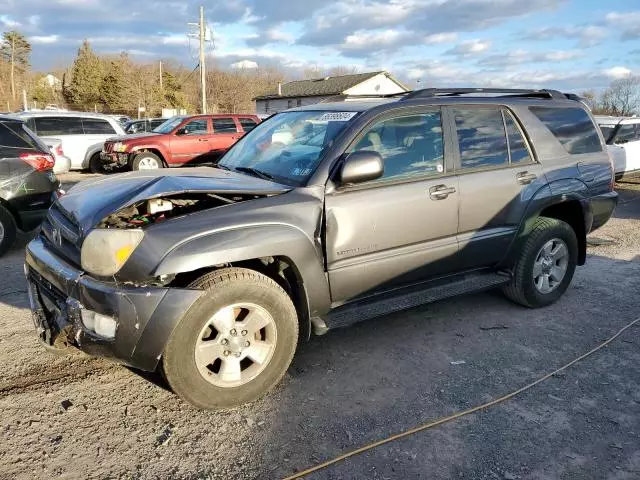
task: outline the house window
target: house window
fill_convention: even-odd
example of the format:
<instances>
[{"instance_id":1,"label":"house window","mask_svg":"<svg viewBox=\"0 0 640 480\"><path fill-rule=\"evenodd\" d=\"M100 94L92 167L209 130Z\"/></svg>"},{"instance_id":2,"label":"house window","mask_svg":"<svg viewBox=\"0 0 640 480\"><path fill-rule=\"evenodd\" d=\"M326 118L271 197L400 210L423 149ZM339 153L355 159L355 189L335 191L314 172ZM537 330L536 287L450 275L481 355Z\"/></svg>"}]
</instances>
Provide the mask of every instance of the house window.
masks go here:
<instances>
[{"instance_id":1,"label":"house window","mask_svg":"<svg viewBox=\"0 0 640 480\"><path fill-rule=\"evenodd\" d=\"M264 113L269 113L269 100L266 100L264 105L265 105L264 109Z\"/></svg>"},{"instance_id":2,"label":"house window","mask_svg":"<svg viewBox=\"0 0 640 480\"><path fill-rule=\"evenodd\" d=\"M287 102L287 108L293 108L294 106L294 101L293 99L289 99Z\"/></svg>"},{"instance_id":3,"label":"house window","mask_svg":"<svg viewBox=\"0 0 640 480\"><path fill-rule=\"evenodd\" d=\"M300 98L299 97L296 101L296 106L298 106L298 107L302 105L302 99Z\"/></svg>"}]
</instances>

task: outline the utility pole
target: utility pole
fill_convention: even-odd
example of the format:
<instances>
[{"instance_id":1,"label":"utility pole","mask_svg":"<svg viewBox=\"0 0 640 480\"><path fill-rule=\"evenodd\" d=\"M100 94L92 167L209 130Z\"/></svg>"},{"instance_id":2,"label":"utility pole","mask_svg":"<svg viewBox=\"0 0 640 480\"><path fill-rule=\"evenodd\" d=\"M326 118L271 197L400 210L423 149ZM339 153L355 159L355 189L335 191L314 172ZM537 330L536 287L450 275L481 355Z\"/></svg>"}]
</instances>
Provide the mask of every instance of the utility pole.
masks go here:
<instances>
[{"instance_id":1,"label":"utility pole","mask_svg":"<svg viewBox=\"0 0 640 480\"><path fill-rule=\"evenodd\" d=\"M206 29L204 13L204 6L200 6L200 17L198 23L189 23L189 26L196 27L198 28L198 33L189 34L190 37L195 37L196 35L199 39L199 62L200 72L201 94L201 114L207 114L206 83L206 60L205 55Z\"/></svg>"},{"instance_id":2,"label":"utility pole","mask_svg":"<svg viewBox=\"0 0 640 480\"><path fill-rule=\"evenodd\" d=\"M27 94L26 89L24 89L22 90L23 98L23 109L24 111L28 111Z\"/></svg>"},{"instance_id":3,"label":"utility pole","mask_svg":"<svg viewBox=\"0 0 640 480\"><path fill-rule=\"evenodd\" d=\"M204 6L200 6L199 38L200 42L200 60L201 92L201 114L207 114L206 89L206 72L205 49L205 29L204 10Z\"/></svg>"},{"instance_id":4,"label":"utility pole","mask_svg":"<svg viewBox=\"0 0 640 480\"><path fill-rule=\"evenodd\" d=\"M162 61L160 61L159 64L159 78L160 84L159 82L161 93L163 89L163 78L162 65Z\"/></svg>"}]
</instances>

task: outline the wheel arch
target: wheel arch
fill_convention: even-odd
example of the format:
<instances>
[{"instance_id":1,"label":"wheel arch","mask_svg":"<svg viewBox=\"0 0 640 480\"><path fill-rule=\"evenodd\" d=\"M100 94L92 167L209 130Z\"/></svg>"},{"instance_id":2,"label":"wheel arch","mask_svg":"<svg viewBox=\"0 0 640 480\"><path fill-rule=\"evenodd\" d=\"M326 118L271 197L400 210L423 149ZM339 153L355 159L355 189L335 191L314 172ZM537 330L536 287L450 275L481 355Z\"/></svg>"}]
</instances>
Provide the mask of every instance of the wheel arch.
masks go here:
<instances>
[{"instance_id":1,"label":"wheel arch","mask_svg":"<svg viewBox=\"0 0 640 480\"><path fill-rule=\"evenodd\" d=\"M131 162L138 154L148 152L152 153L159 157L163 164L167 167L168 165L166 157L160 149L156 147L152 146L147 147L146 145L141 147L135 147L130 151L131 157Z\"/></svg>"}]
</instances>

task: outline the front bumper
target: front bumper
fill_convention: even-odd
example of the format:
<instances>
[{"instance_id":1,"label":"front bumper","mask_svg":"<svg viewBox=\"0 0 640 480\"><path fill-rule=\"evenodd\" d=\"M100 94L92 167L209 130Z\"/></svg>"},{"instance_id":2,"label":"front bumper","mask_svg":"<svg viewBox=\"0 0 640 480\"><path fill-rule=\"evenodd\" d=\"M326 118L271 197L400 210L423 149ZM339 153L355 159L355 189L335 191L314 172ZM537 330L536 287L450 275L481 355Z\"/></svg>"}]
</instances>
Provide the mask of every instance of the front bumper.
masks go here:
<instances>
[{"instance_id":1,"label":"front bumper","mask_svg":"<svg viewBox=\"0 0 640 480\"><path fill-rule=\"evenodd\" d=\"M36 237L26 248L25 273L27 277L29 297L35 325L40 339L48 346L56 347L73 346L91 355L105 357L142 370L153 371L175 326L190 307L203 293L198 290L156 287L140 287L104 282L95 279L62 260L49 251L41 239ZM117 319L116 338L109 340L99 337L83 326L80 314L81 307Z\"/></svg>"},{"instance_id":2,"label":"front bumper","mask_svg":"<svg viewBox=\"0 0 640 480\"><path fill-rule=\"evenodd\" d=\"M117 152L108 153L103 151L100 155L102 162L105 166L125 166L128 164L130 155L129 153L115 153Z\"/></svg>"}]
</instances>

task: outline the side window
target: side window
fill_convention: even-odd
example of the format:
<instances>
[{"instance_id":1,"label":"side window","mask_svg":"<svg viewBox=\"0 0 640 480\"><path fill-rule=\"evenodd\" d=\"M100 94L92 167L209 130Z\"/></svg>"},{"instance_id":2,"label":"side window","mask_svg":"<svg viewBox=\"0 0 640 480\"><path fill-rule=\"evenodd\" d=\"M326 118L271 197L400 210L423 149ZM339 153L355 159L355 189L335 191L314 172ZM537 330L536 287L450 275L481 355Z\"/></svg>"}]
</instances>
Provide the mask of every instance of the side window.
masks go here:
<instances>
[{"instance_id":1,"label":"side window","mask_svg":"<svg viewBox=\"0 0 640 480\"><path fill-rule=\"evenodd\" d=\"M235 123L232 118L213 118L213 125L214 133L237 133L237 128Z\"/></svg>"},{"instance_id":2,"label":"side window","mask_svg":"<svg viewBox=\"0 0 640 480\"><path fill-rule=\"evenodd\" d=\"M503 110L507 132L509 146L510 158L512 164L523 163L528 163L532 161L526 142L511 113Z\"/></svg>"},{"instance_id":3,"label":"side window","mask_svg":"<svg viewBox=\"0 0 640 480\"><path fill-rule=\"evenodd\" d=\"M194 119L186 124L183 128L185 129L187 135L204 135L208 134L207 119Z\"/></svg>"},{"instance_id":4,"label":"side window","mask_svg":"<svg viewBox=\"0 0 640 480\"><path fill-rule=\"evenodd\" d=\"M506 135L501 110L492 108L469 108L461 109L455 108L453 112L455 117L456 128L460 153L461 167L465 169L484 167L500 167L508 164L509 160Z\"/></svg>"},{"instance_id":5,"label":"side window","mask_svg":"<svg viewBox=\"0 0 640 480\"><path fill-rule=\"evenodd\" d=\"M116 134L116 131L108 121L101 119L83 118L82 121L84 132L86 134Z\"/></svg>"},{"instance_id":6,"label":"side window","mask_svg":"<svg viewBox=\"0 0 640 480\"><path fill-rule=\"evenodd\" d=\"M581 108L530 107L530 111L547 127L570 154L583 154L603 151L600 141L596 128L588 114Z\"/></svg>"},{"instance_id":7,"label":"side window","mask_svg":"<svg viewBox=\"0 0 640 480\"><path fill-rule=\"evenodd\" d=\"M17 132L22 129L22 125L16 122L15 126L8 122L6 123L0 123L0 146L14 148L34 148L33 141L29 141ZM13 128L10 127L11 124Z\"/></svg>"},{"instance_id":8,"label":"side window","mask_svg":"<svg viewBox=\"0 0 640 480\"><path fill-rule=\"evenodd\" d=\"M351 151L359 151L363 150L374 151L380 154L384 161L384 176L375 182L441 174L444 170L444 157L443 138L440 111L388 119L377 123L368 129Z\"/></svg>"},{"instance_id":9,"label":"side window","mask_svg":"<svg viewBox=\"0 0 640 480\"><path fill-rule=\"evenodd\" d=\"M85 134L82 125L82 119L78 117L36 117L35 122L36 128L39 136L71 135Z\"/></svg>"},{"instance_id":10,"label":"side window","mask_svg":"<svg viewBox=\"0 0 640 480\"><path fill-rule=\"evenodd\" d=\"M633 124L622 124L619 128L614 140L614 143L618 144L622 144L635 141L640 140L640 132L637 125Z\"/></svg>"},{"instance_id":11,"label":"side window","mask_svg":"<svg viewBox=\"0 0 640 480\"><path fill-rule=\"evenodd\" d=\"M150 129L152 130L163 124L166 120L164 119L158 119L154 120L151 120L150 123Z\"/></svg>"},{"instance_id":12,"label":"side window","mask_svg":"<svg viewBox=\"0 0 640 480\"><path fill-rule=\"evenodd\" d=\"M252 119L248 118L240 118L239 121L244 131L247 132L251 131L252 129L256 127L257 123Z\"/></svg>"}]
</instances>

